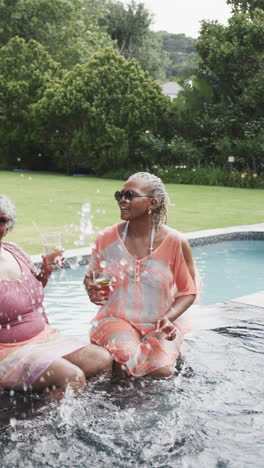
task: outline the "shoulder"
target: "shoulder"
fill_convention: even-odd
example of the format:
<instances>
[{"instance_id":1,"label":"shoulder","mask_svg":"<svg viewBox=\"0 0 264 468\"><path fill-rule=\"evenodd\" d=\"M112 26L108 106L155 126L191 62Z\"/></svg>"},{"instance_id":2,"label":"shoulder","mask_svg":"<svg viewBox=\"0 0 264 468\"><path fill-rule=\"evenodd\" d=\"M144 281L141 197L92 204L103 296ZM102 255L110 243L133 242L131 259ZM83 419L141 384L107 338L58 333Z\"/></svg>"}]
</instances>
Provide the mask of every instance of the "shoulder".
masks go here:
<instances>
[{"instance_id":1,"label":"shoulder","mask_svg":"<svg viewBox=\"0 0 264 468\"><path fill-rule=\"evenodd\" d=\"M187 239L184 234L177 230L166 226L167 230L167 237L170 239L171 243L177 245L179 249L183 252L185 258L187 258L192 255L191 252L191 248L189 243Z\"/></svg>"},{"instance_id":2,"label":"shoulder","mask_svg":"<svg viewBox=\"0 0 264 468\"><path fill-rule=\"evenodd\" d=\"M167 226L164 226L164 227L166 230L166 237L172 242L179 244L181 244L183 237L182 233L181 233L175 229L171 228Z\"/></svg>"},{"instance_id":3,"label":"shoulder","mask_svg":"<svg viewBox=\"0 0 264 468\"><path fill-rule=\"evenodd\" d=\"M32 271L33 272L35 273L36 269L31 259L30 255L25 252L19 245L13 242L5 242L7 241L3 242L4 247L6 247L9 252L14 255L28 264Z\"/></svg>"},{"instance_id":4,"label":"shoulder","mask_svg":"<svg viewBox=\"0 0 264 468\"><path fill-rule=\"evenodd\" d=\"M29 257L23 249L17 244L15 242L3 241L3 246L12 252L13 251L20 253L22 255Z\"/></svg>"},{"instance_id":5,"label":"shoulder","mask_svg":"<svg viewBox=\"0 0 264 468\"><path fill-rule=\"evenodd\" d=\"M118 238L118 224L114 224L114 225L107 227L100 231L99 232L97 235L96 242L101 245L103 244L107 244Z\"/></svg>"}]
</instances>

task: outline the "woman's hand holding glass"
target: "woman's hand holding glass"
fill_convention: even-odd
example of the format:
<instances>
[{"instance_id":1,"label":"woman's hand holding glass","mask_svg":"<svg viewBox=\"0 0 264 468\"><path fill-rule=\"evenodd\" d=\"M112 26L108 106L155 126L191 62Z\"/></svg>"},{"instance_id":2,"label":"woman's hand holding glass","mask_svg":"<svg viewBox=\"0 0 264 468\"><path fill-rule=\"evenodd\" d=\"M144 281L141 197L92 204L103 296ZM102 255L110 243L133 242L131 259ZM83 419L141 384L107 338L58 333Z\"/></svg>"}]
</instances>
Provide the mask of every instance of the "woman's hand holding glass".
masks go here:
<instances>
[{"instance_id":1,"label":"woman's hand holding glass","mask_svg":"<svg viewBox=\"0 0 264 468\"><path fill-rule=\"evenodd\" d=\"M62 249L55 252L47 254L42 256L42 263L45 269L51 272L51 271L62 268L64 264L66 259L63 255L64 253L64 249Z\"/></svg>"},{"instance_id":2,"label":"woman's hand holding glass","mask_svg":"<svg viewBox=\"0 0 264 468\"><path fill-rule=\"evenodd\" d=\"M51 232L49 233L42 233L41 238L44 251L43 260L43 265L46 270L51 271L62 268L66 258L63 257L64 250L62 247L61 236L61 232Z\"/></svg>"},{"instance_id":3,"label":"woman's hand holding glass","mask_svg":"<svg viewBox=\"0 0 264 468\"><path fill-rule=\"evenodd\" d=\"M113 278L103 270L93 270L93 278L86 277L85 284L90 300L97 305L104 305L107 303L111 289L113 288Z\"/></svg>"}]
</instances>

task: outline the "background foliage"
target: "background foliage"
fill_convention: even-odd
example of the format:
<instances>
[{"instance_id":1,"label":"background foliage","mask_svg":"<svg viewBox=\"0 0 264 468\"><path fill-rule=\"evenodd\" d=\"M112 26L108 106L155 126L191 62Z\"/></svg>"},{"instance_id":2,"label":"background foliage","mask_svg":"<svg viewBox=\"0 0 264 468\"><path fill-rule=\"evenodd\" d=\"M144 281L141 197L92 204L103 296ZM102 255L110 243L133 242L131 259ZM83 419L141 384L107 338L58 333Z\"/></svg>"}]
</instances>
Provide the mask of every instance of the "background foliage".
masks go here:
<instances>
[{"instance_id":1,"label":"background foliage","mask_svg":"<svg viewBox=\"0 0 264 468\"><path fill-rule=\"evenodd\" d=\"M127 4L117 0L6 0L0 1L0 168L35 169L69 172L84 172L96 175L118 174L135 169L152 170L157 169L161 175L172 174L182 183L203 183L252 187L262 187L264 167L263 157L264 147L264 0L226 0L232 7L232 14L226 27L216 21L202 22L200 34L196 42L182 34L154 33L151 29L152 15L142 3L133 1ZM163 95L160 83L169 77L182 83L183 89L173 101ZM228 156L235 157L234 173L231 178L227 162ZM175 170L183 166L186 171L175 174Z\"/></svg>"}]
</instances>

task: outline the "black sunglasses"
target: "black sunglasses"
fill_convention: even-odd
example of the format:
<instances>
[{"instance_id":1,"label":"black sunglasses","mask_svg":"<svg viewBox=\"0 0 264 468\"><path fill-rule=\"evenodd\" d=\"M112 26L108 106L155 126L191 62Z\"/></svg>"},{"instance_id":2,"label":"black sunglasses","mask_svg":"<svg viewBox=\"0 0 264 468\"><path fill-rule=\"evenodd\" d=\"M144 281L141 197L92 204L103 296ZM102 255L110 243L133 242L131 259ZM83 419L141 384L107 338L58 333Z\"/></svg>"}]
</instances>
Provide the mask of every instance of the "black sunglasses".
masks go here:
<instances>
[{"instance_id":1,"label":"black sunglasses","mask_svg":"<svg viewBox=\"0 0 264 468\"><path fill-rule=\"evenodd\" d=\"M0 216L0 225L2 225L6 224L9 220L9 218L5 216Z\"/></svg>"},{"instance_id":2,"label":"black sunglasses","mask_svg":"<svg viewBox=\"0 0 264 468\"><path fill-rule=\"evenodd\" d=\"M148 195L138 195L133 192L134 191L129 190L125 191L116 191L114 195L115 199L118 201L120 201L124 196L125 200L130 201L134 198L144 197L145 198L152 198L152 196Z\"/></svg>"}]
</instances>

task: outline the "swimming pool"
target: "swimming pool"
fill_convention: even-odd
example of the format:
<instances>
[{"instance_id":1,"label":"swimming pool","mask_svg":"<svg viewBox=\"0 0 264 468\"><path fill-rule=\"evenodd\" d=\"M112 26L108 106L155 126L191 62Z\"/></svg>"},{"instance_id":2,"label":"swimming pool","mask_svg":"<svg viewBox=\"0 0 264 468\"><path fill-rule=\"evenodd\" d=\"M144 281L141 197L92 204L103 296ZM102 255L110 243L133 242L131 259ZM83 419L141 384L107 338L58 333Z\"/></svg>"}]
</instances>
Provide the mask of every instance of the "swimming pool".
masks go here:
<instances>
[{"instance_id":1,"label":"swimming pool","mask_svg":"<svg viewBox=\"0 0 264 468\"><path fill-rule=\"evenodd\" d=\"M264 344L264 317L262 308L233 304L232 309L227 305L209 307L208 314L215 319L211 329L201 329L185 340L182 360L179 364L177 374L167 380L136 379L118 380L107 378L96 378L89 382L81 395L68 394L61 403L52 403L47 406L36 396L0 393L0 467L7 468L41 467L66 468L108 467L125 468L146 468L247 467L262 468L264 453L263 424L264 414L263 400ZM72 322L77 318L73 311L71 317Z\"/></svg>"},{"instance_id":2,"label":"swimming pool","mask_svg":"<svg viewBox=\"0 0 264 468\"><path fill-rule=\"evenodd\" d=\"M263 290L264 286L264 240L237 240L235 241L225 241L217 243L193 247L193 254L201 275L203 283L203 292L200 302L202 306L228 300ZM54 324L58 326L67 333L75 334L86 333L88 324L98 308L90 302L82 284L85 266L80 266L76 263L72 268L55 273L47 286L45 303L49 316Z\"/></svg>"},{"instance_id":3,"label":"swimming pool","mask_svg":"<svg viewBox=\"0 0 264 468\"><path fill-rule=\"evenodd\" d=\"M206 305L229 300L264 290L264 240L233 240L198 246L193 247L193 254L201 275L203 282L203 292L200 303L202 305Z\"/></svg>"},{"instance_id":4,"label":"swimming pool","mask_svg":"<svg viewBox=\"0 0 264 468\"><path fill-rule=\"evenodd\" d=\"M131 379L121 380L101 377L91 380L81 395L68 394L60 404L54 403L47 406L36 396L2 393L1 400L0 415L0 464L3 468L31 466L65 468L95 466L101 468L113 466L117 468L148 467L154 468L235 467L252 466L262 468L264 453L263 427L264 409L262 376L264 371L264 317L262 308L228 302L200 308L197 317L198 325L184 342L182 357L175 375L169 380ZM253 241L248 245L241 240L208 245L192 249L203 278L207 302L229 299L223 295L227 284L245 281L241 289L229 288L227 294L231 298L248 293L243 287L263 289L263 242ZM98 308L90 303L82 285L83 267L55 273L47 289L46 307L51 323L65 333L81 335L87 334L90 320ZM211 298L207 293L211 287L220 294ZM228 250L232 258L228 259Z\"/></svg>"}]
</instances>

